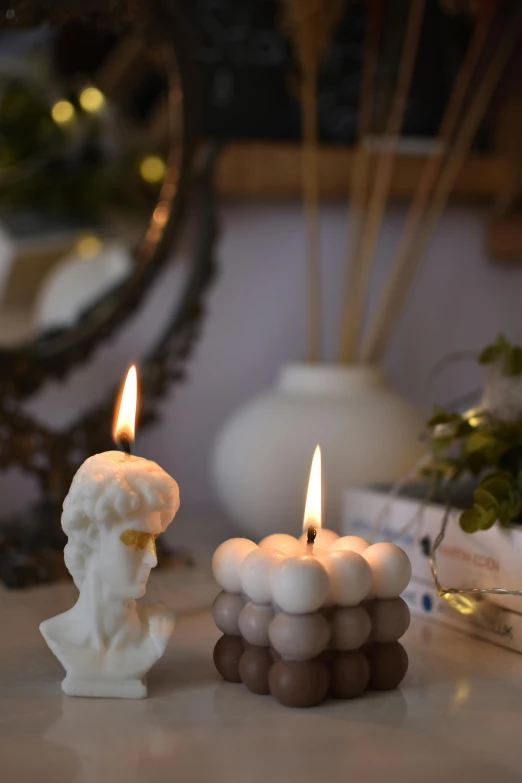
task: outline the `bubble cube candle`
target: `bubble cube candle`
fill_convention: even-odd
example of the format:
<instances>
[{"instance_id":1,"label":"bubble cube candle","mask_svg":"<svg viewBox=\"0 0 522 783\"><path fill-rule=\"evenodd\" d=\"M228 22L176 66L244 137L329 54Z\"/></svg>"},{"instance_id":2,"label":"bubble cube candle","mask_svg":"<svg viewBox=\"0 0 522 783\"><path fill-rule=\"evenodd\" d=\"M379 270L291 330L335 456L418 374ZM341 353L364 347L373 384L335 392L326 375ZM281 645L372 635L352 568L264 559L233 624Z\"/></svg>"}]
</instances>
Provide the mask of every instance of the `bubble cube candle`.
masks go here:
<instances>
[{"instance_id":1,"label":"bubble cube candle","mask_svg":"<svg viewBox=\"0 0 522 783\"><path fill-rule=\"evenodd\" d=\"M410 612L400 594L407 586L411 577L411 567L407 555L396 545L384 542L371 545L357 537L334 538L326 549L317 551L294 538L295 546L285 538L286 551L276 550L277 540L272 536L258 546L245 539L232 539L219 546L213 557L213 573L223 590L217 597L212 610L214 621L223 634L214 648L214 660L217 670L226 681L244 684L253 694L271 694L283 705L293 707L313 707L327 698L349 699L360 696L367 690L388 690L397 687L405 676L408 665L407 654L399 641L410 625Z\"/></svg>"},{"instance_id":2,"label":"bubble cube candle","mask_svg":"<svg viewBox=\"0 0 522 783\"><path fill-rule=\"evenodd\" d=\"M321 453L318 445L312 463L303 523L304 532L299 540L286 534L272 534L257 544L244 538L230 539L217 548L212 561L214 577L223 590L216 598L212 610L214 621L223 634L214 648L214 665L225 680L243 684L255 694L272 694L281 704L291 707L314 707L329 696L344 699L360 696L366 689L386 690L398 687L408 668L407 655L399 640L407 630L410 620L409 608L399 596L411 579L411 564L405 552L394 544L383 542L372 545L357 536L340 537L332 531L321 528Z\"/></svg>"}]
</instances>

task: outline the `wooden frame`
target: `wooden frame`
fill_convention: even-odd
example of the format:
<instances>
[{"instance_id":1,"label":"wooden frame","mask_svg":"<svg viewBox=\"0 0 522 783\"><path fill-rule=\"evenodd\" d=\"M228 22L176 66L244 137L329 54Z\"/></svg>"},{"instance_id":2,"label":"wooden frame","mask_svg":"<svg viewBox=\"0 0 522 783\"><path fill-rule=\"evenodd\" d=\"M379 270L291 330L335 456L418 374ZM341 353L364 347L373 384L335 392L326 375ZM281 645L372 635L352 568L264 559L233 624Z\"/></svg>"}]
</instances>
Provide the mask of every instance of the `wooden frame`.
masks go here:
<instances>
[{"instance_id":1,"label":"wooden frame","mask_svg":"<svg viewBox=\"0 0 522 783\"><path fill-rule=\"evenodd\" d=\"M227 197L278 198L301 198L301 151L299 145L290 143L234 142L225 147L218 158L216 172L217 194ZM507 157L492 155L472 155L465 163L457 179L454 190L454 199L493 200L505 191L511 180L511 168ZM352 148L322 145L319 152L320 191L323 199L348 200L350 175L354 154ZM416 184L425 161L425 155L403 153L398 155L391 186L391 197L395 199L405 199L410 197Z\"/></svg>"}]
</instances>

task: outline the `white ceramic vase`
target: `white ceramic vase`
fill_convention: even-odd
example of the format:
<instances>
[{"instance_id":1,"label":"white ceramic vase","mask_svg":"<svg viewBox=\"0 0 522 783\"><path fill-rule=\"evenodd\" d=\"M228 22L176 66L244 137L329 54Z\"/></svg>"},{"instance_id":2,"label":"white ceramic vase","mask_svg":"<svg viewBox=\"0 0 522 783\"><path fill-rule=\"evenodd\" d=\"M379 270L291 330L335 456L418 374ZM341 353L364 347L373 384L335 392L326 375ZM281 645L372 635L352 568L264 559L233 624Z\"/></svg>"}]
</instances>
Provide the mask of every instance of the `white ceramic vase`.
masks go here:
<instances>
[{"instance_id":1,"label":"white ceramic vase","mask_svg":"<svg viewBox=\"0 0 522 783\"><path fill-rule=\"evenodd\" d=\"M412 406L392 389L379 369L365 366L290 364L280 371L275 387L255 398L235 413L223 427L215 444L212 467L215 486L224 509L244 532L257 540L276 531L297 535L301 530L307 484L314 448L319 442L323 455L323 488L325 516L323 524L333 529L338 529L342 491L350 486L393 481L405 475L424 452L420 439L424 420Z\"/></svg>"}]
</instances>

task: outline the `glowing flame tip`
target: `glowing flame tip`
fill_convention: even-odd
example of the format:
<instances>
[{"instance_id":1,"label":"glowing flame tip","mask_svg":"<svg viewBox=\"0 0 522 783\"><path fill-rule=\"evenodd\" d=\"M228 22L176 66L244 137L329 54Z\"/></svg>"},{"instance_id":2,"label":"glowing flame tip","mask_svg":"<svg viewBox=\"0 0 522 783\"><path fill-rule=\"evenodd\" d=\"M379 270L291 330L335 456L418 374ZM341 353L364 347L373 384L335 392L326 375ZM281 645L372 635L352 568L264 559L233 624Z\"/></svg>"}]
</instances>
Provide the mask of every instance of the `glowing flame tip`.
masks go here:
<instances>
[{"instance_id":1,"label":"glowing flame tip","mask_svg":"<svg viewBox=\"0 0 522 783\"><path fill-rule=\"evenodd\" d=\"M137 405L137 372L136 365L133 364L129 369L125 380L121 394L120 401L113 431L113 438L117 442L125 440L130 443L134 442Z\"/></svg>"},{"instance_id":2,"label":"glowing flame tip","mask_svg":"<svg viewBox=\"0 0 522 783\"><path fill-rule=\"evenodd\" d=\"M306 533L309 527L320 528L322 519L321 504L322 504L321 481L321 450L319 445L316 446L312 462L308 487L304 516L303 529Z\"/></svg>"}]
</instances>

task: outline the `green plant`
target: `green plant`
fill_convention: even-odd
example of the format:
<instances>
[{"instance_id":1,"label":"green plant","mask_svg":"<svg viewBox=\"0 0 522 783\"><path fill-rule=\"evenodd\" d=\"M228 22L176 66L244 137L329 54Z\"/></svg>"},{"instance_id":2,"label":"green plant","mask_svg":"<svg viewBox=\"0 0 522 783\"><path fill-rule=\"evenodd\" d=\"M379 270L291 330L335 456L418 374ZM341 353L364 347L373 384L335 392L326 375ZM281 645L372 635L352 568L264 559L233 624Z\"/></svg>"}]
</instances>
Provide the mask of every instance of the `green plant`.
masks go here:
<instances>
[{"instance_id":1,"label":"green plant","mask_svg":"<svg viewBox=\"0 0 522 783\"><path fill-rule=\"evenodd\" d=\"M519 420L506 422L494 417L485 409L475 409L462 414L447 411L437 405L428 425L430 429L430 448L432 459L422 472L439 487L445 482L455 481L465 475L474 477L477 481L474 491L472 506L461 513L460 524L463 530L470 533L489 528L498 521L501 525L522 524L522 412ZM477 359L482 364L495 364L502 376L516 378L522 374L522 348L510 344L501 334L494 342L483 350Z\"/></svg>"},{"instance_id":2,"label":"green plant","mask_svg":"<svg viewBox=\"0 0 522 783\"><path fill-rule=\"evenodd\" d=\"M522 374L522 348L519 346L514 346L506 339L504 335L500 334L493 343L485 347L479 355L478 360L480 364L490 364L499 363L504 374L508 376L518 376Z\"/></svg>"}]
</instances>

